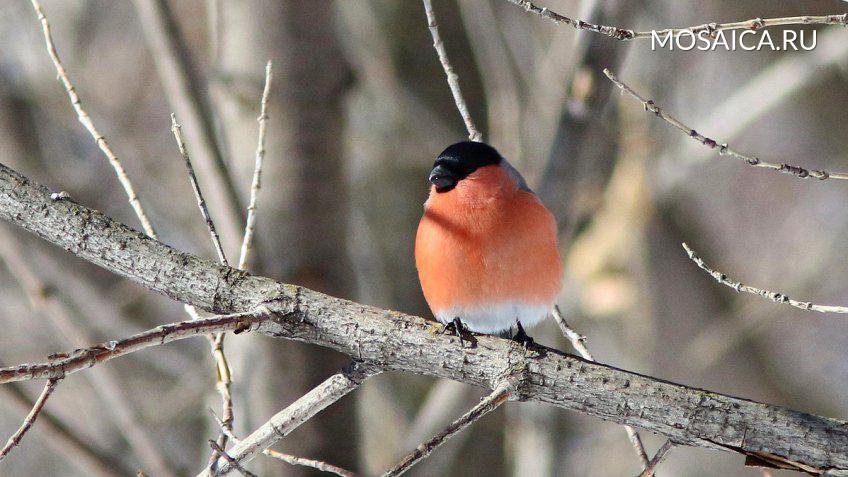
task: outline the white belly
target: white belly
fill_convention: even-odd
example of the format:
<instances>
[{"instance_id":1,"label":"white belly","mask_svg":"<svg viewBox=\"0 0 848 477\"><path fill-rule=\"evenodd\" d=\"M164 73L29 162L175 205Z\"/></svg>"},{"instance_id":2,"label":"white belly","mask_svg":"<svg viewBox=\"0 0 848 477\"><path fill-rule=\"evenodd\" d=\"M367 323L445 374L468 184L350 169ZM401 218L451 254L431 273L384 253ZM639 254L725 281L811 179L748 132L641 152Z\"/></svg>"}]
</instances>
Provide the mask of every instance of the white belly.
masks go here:
<instances>
[{"instance_id":1,"label":"white belly","mask_svg":"<svg viewBox=\"0 0 848 477\"><path fill-rule=\"evenodd\" d=\"M437 311L435 315L440 322L448 324L458 317L470 331L481 333L492 334L505 331L520 321L525 329L530 327L542 321L551 311L553 304L548 305L530 304L518 301L504 301L481 306L469 307L454 307Z\"/></svg>"}]
</instances>

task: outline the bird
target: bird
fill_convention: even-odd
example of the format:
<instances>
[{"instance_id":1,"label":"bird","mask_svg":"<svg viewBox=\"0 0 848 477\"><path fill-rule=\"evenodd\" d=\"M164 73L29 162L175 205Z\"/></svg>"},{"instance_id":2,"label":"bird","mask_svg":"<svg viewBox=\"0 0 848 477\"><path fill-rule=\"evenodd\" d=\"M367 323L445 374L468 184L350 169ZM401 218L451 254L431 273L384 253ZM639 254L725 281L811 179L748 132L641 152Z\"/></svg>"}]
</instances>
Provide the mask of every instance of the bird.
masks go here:
<instances>
[{"instance_id":1,"label":"bird","mask_svg":"<svg viewBox=\"0 0 848 477\"><path fill-rule=\"evenodd\" d=\"M435 318L444 325L444 332L453 331L461 339L464 331L510 337L526 346L533 344L525 329L539 323L550 314L561 288L563 273L557 238L556 219L528 186L521 174L493 147L482 142L464 141L448 146L437 158L429 175L429 193L417 231L414 250L416 267L424 297Z\"/></svg>"}]
</instances>

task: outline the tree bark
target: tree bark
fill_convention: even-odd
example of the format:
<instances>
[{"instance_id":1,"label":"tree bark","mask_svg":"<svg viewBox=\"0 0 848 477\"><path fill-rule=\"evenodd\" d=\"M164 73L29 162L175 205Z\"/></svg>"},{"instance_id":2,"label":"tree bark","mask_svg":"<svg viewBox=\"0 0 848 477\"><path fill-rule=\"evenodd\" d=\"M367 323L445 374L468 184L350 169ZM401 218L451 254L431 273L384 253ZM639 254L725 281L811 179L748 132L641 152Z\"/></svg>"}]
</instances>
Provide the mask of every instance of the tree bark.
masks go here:
<instances>
[{"instance_id":1,"label":"tree bark","mask_svg":"<svg viewBox=\"0 0 848 477\"><path fill-rule=\"evenodd\" d=\"M0 164L0 216L81 257L159 293L215 313L247 312L261 305L276 313L275 319L261 323L257 329L264 335L317 344L343 353L376 368L445 378L489 388L508 378L516 381L515 399L544 402L622 424L628 424L666 436L676 443L741 453L753 460L814 474L848 471L848 422L692 388L594 363L541 346L527 350L513 342L490 336L475 336L471 347L463 347L456 337L433 333L438 326L421 318L367 306L222 266L172 248L69 199L51 198L51 191Z\"/></svg>"}]
</instances>

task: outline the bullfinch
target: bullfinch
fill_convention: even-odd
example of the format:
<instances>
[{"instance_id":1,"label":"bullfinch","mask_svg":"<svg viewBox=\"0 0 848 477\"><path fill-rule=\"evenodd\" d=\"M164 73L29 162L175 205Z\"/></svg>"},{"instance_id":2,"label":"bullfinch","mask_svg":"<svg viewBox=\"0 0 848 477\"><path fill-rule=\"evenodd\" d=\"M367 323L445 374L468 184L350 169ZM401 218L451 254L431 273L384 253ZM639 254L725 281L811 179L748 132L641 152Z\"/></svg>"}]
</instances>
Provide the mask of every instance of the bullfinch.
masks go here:
<instances>
[{"instance_id":1,"label":"bullfinch","mask_svg":"<svg viewBox=\"0 0 848 477\"><path fill-rule=\"evenodd\" d=\"M416 266L424 296L434 316L462 339L462 330L510 337L526 345L533 343L523 329L538 323L550 313L562 283L562 268L557 242L557 229L554 217L529 187L519 172L490 145L467 141L451 145L438 156L429 175L430 191L417 232L415 247Z\"/></svg>"}]
</instances>

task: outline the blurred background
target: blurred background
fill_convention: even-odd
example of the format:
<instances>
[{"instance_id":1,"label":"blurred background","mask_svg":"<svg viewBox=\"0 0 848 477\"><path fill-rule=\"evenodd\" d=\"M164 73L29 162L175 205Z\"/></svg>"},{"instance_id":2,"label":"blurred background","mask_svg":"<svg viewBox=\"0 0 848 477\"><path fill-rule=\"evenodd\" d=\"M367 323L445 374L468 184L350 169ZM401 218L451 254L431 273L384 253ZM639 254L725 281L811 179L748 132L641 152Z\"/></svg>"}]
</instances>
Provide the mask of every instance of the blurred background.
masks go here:
<instances>
[{"instance_id":1,"label":"blurred background","mask_svg":"<svg viewBox=\"0 0 848 477\"><path fill-rule=\"evenodd\" d=\"M484 138L511 160L558 218L567 277L559 305L600 362L672 381L842 419L848 418L848 323L842 317L799 311L719 286L687 260L680 243L685 240L710 264L737 279L820 303L848 304L845 238L848 228L848 185L834 181L817 182L755 169L698 145L613 90L601 72L604 67L702 133L768 160L841 171L848 169L848 31L839 27L819 27L816 50L805 52L652 52L650 41L621 42L546 21L502 0L433 1L450 58ZM169 113L176 112L226 250L235 261L256 147L257 118L266 60L274 61L266 166L259 203L257 247L250 271L377 306L430 317L419 289L411 249L427 191L427 172L439 151L466 136L430 39L421 2L388 0L309 1L136 0L132 2L43 0L59 52L93 120L122 160L162 240L174 247L215 258L171 133ZM0 475L152 475L195 475L205 464L217 427L208 410L220 412L208 342L198 339L155 348L89 370L64 381L29 436L0 466ZM0 361L4 366L25 362L185 318L182 307L1 223L0 233ZM26 0L4 0L0 24L0 162L136 228L138 223L112 170L74 115L47 54L34 12ZM556 408L526 403L506 405L465 431L412 470L410 475L627 476L639 474L639 464L620 426ZM484 390L424 377L388 374L373 379L283 440L278 449L372 475L379 473L476 402ZM235 380L236 430L242 436L346 363L344 355L298 343L240 335L226 341ZM793 1L551 0L539 3L574 18L640 30L793 15L843 13L847 5L833 0ZM738 455L676 447L658 472L663 476L759 476ZM19 426L41 384L0 385L0 435L9 435ZM310 471L260 457L250 467L263 476L311 475ZM552 320L531 332L538 342L572 352ZM642 433L650 454L663 440ZM179 39L183 47L172 50L164 39Z\"/></svg>"}]
</instances>

